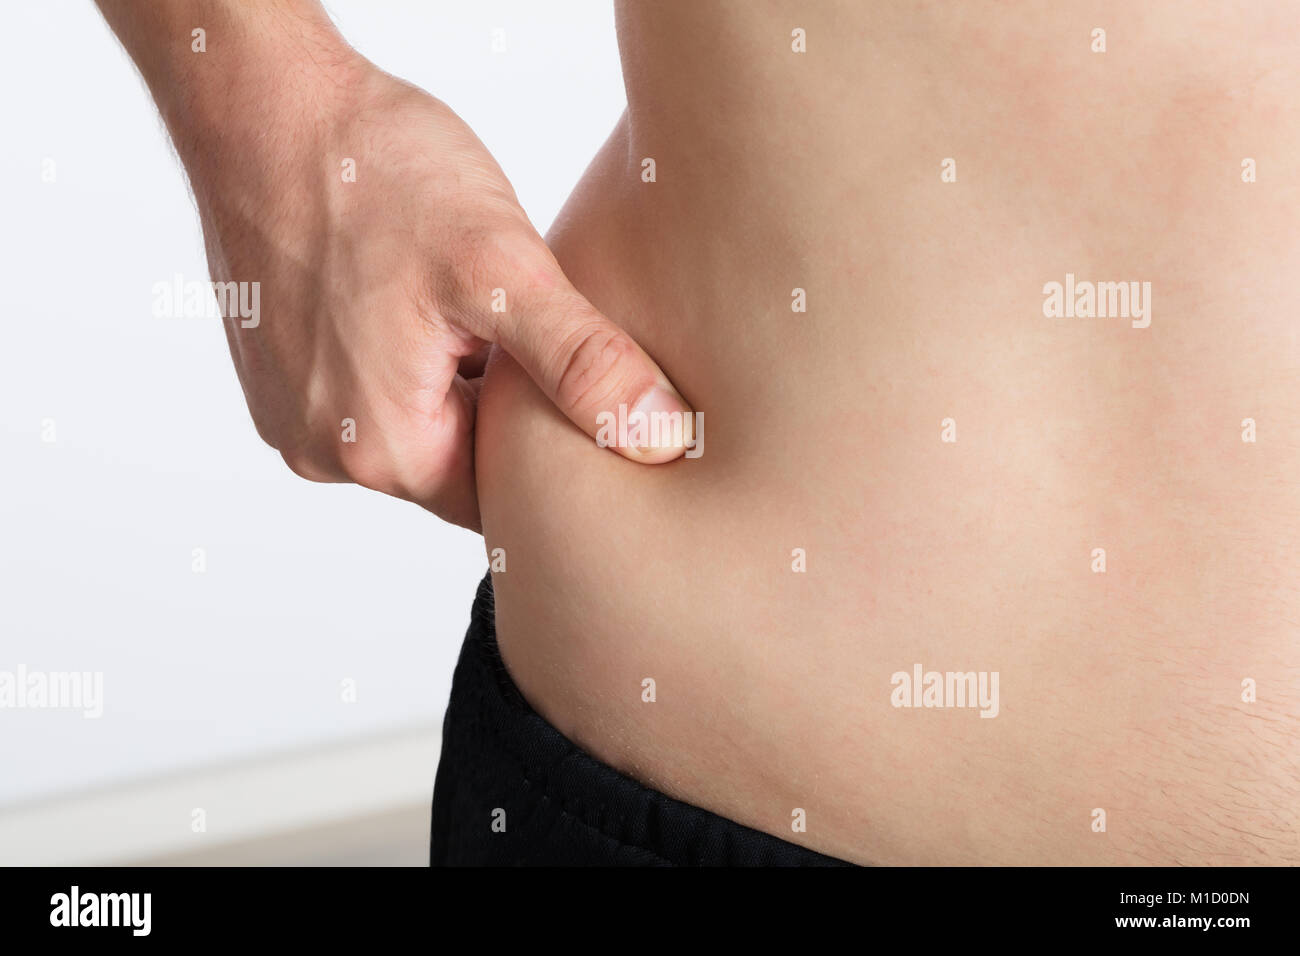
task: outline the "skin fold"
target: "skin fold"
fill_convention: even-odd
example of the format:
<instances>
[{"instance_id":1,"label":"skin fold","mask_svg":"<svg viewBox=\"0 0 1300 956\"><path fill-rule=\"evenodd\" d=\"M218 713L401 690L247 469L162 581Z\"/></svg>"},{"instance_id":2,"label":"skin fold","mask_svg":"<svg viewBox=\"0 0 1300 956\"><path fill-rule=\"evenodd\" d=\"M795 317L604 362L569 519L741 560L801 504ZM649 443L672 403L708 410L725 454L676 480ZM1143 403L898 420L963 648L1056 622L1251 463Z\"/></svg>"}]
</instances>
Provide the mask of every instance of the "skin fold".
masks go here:
<instances>
[{"instance_id":1,"label":"skin fold","mask_svg":"<svg viewBox=\"0 0 1300 956\"><path fill-rule=\"evenodd\" d=\"M584 749L648 784L748 825L856 862L939 864L1300 864L1300 670L1295 546L1300 530L1300 359L1297 312L1300 21L1293 4L1130 3L827 3L622 3L617 11L629 106L546 238L565 275L594 306L630 332L704 418L703 456L646 468L607 452L567 421L511 356L494 351L479 399L474 466L486 548L505 550L507 571L494 573L502 655L528 701ZM920 662L926 670L998 672L1001 707L991 720L972 709L893 707L891 676ZM1044 285L1078 279L1151 282L1150 326L1136 329L1126 317L1045 317ZM806 53L791 51L792 29L806 30ZM1106 29L1107 52L1092 52L1094 27ZM791 311L793 289L806 290L807 312ZM1256 160L1258 181L1241 180L1246 157ZM644 158L655 159L656 181L642 181ZM1257 423L1256 441L1242 441L1245 418ZM940 178L951 156L957 181Z\"/></svg>"}]
</instances>

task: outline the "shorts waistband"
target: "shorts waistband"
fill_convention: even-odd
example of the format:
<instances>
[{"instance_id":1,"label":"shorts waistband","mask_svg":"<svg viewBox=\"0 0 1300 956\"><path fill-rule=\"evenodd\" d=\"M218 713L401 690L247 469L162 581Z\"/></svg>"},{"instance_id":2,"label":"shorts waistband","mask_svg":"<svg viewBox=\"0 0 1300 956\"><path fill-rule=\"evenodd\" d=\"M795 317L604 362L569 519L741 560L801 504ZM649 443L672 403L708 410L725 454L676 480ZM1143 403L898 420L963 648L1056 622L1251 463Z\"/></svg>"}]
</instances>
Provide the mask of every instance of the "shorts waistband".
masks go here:
<instances>
[{"instance_id":1,"label":"shorts waistband","mask_svg":"<svg viewBox=\"0 0 1300 956\"><path fill-rule=\"evenodd\" d=\"M431 848L432 865L653 865L736 866L835 866L848 864L734 822L644 786L582 751L528 705L506 670L496 642L491 574L480 583L457 667L443 730L443 742L434 795Z\"/></svg>"}]
</instances>

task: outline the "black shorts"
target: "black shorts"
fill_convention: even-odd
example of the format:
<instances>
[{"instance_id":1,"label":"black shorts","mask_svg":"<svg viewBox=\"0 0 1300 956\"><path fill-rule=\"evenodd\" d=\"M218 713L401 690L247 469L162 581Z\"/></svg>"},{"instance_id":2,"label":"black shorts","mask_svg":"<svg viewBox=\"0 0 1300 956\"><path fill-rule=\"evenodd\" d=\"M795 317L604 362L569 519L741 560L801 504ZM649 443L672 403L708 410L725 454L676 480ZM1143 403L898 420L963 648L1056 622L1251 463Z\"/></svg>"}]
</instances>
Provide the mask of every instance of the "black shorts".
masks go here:
<instances>
[{"instance_id":1,"label":"black shorts","mask_svg":"<svg viewBox=\"0 0 1300 956\"><path fill-rule=\"evenodd\" d=\"M527 704L504 667L496 643L491 575L480 584L454 679L443 731L443 743L434 791L431 842L431 865L550 865L830 866L848 864L736 823L643 786L580 750Z\"/></svg>"}]
</instances>

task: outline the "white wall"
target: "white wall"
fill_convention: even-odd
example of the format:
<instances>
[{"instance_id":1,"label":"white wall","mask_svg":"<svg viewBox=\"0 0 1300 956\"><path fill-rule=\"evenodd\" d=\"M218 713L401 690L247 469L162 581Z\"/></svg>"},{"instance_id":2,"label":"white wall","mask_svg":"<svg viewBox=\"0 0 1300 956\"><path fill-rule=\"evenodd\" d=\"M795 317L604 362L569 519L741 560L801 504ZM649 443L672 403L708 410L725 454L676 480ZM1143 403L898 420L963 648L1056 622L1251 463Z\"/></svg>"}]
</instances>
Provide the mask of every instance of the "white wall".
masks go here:
<instances>
[{"instance_id":1,"label":"white wall","mask_svg":"<svg viewBox=\"0 0 1300 956\"><path fill-rule=\"evenodd\" d=\"M96 721L68 711L0 709L0 807L156 774L357 738L383 729L440 722L475 583L486 568L480 539L407 504L349 486L312 485L292 476L252 428L218 321L152 318L152 285L173 275L206 276L198 224L184 182L142 83L89 0L8 4L0 40L0 263L5 305L0 343L0 670L102 671L105 714ZM624 106L611 11L605 0L445 0L338 0L329 6L345 35L374 62L438 95L463 115L501 162L534 222L544 230ZM342 679L357 680L358 703L340 703ZM191 551L206 548L207 573L191 573ZM505 29L507 53L491 52L492 29ZM56 182L40 179L44 159L56 162ZM55 421L56 441L41 440L45 419Z\"/></svg>"}]
</instances>

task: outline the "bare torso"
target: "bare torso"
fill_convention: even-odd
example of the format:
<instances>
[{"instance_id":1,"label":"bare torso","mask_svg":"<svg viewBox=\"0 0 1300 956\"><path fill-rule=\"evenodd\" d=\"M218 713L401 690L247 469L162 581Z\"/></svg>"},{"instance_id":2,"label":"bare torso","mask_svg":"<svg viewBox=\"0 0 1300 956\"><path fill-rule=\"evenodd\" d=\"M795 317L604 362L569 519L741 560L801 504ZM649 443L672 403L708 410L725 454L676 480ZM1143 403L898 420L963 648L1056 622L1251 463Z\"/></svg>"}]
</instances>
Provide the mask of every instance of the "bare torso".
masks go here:
<instances>
[{"instance_id":1,"label":"bare torso","mask_svg":"<svg viewBox=\"0 0 1300 956\"><path fill-rule=\"evenodd\" d=\"M625 3L618 18L630 107L552 230L550 245L578 289L635 335L704 417L703 456L647 468L601 449L563 419L508 357L492 365L479 409L478 480L487 548L505 548L508 571L495 577L500 644L513 677L536 709L595 756L664 791L754 827L850 860L885 863L1300 863L1300 593L1296 577L1300 522L1300 224L1300 12L1294 4L1102 3L1084 15L1057 3L825 3ZM977 707L898 707L896 673L998 672L998 714L985 720ZM1046 317L1044 286L1076 282L1150 282L1145 317ZM791 51L793 29L806 30L807 53ZM1105 28L1107 52L1093 52L1093 28Z\"/></svg>"}]
</instances>

